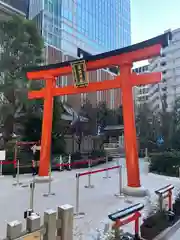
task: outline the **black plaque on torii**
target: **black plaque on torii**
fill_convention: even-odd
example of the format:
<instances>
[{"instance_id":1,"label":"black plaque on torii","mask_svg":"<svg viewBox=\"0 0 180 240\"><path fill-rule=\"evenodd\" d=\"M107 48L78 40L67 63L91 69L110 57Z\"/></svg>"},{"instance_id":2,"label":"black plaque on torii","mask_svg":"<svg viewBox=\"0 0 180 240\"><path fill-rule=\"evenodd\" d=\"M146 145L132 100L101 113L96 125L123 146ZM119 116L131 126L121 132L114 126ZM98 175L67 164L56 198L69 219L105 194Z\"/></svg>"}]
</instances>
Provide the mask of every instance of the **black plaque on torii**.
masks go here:
<instances>
[{"instance_id":1,"label":"black plaque on torii","mask_svg":"<svg viewBox=\"0 0 180 240\"><path fill-rule=\"evenodd\" d=\"M74 81L75 86L78 87L84 87L88 86L89 82L89 80L87 74L86 68L86 64L85 60L81 60L79 61L75 61L71 63L72 69L72 73Z\"/></svg>"}]
</instances>

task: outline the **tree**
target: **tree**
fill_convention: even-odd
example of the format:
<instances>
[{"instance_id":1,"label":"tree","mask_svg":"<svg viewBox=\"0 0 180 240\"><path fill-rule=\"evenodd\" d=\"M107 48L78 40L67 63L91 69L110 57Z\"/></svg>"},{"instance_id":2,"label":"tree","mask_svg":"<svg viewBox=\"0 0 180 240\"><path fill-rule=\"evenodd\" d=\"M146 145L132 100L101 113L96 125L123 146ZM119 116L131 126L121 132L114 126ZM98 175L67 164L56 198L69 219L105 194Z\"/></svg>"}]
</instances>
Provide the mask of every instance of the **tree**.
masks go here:
<instances>
[{"instance_id":1,"label":"tree","mask_svg":"<svg viewBox=\"0 0 180 240\"><path fill-rule=\"evenodd\" d=\"M171 124L169 124L169 126L171 130L170 135L171 133L171 143L170 147L173 149L180 150L180 137L179 139L180 133L180 97L178 97L175 101L175 102L171 115Z\"/></svg>"},{"instance_id":2,"label":"tree","mask_svg":"<svg viewBox=\"0 0 180 240\"><path fill-rule=\"evenodd\" d=\"M0 25L0 36L1 52L0 71L1 75L0 90L4 95L5 101L2 105L1 112L3 117L1 119L4 126L3 133L4 138L6 141L10 139L14 130L14 125L16 121L17 117L18 110L24 108L28 108L27 99L27 92L29 84L27 81L25 68L39 64L42 62L43 45L43 41L33 21L28 20L15 15L11 19L7 21L3 20Z\"/></svg>"},{"instance_id":3,"label":"tree","mask_svg":"<svg viewBox=\"0 0 180 240\"><path fill-rule=\"evenodd\" d=\"M64 153L65 147L64 132L64 124L62 119L62 115L63 111L64 111L62 101L61 103L60 97L55 97L54 100L53 116L52 129L52 152L53 154L57 154Z\"/></svg>"},{"instance_id":4,"label":"tree","mask_svg":"<svg viewBox=\"0 0 180 240\"><path fill-rule=\"evenodd\" d=\"M83 121L82 123L80 119L80 114L77 115L79 116L74 116L74 120L71 124L72 131L76 136L76 141L78 145L78 152L81 152L81 145L84 133L83 125Z\"/></svg>"},{"instance_id":5,"label":"tree","mask_svg":"<svg viewBox=\"0 0 180 240\"><path fill-rule=\"evenodd\" d=\"M107 124L108 110L108 108L106 102L100 102L97 107L98 109L97 117L97 121L98 125L104 128Z\"/></svg>"},{"instance_id":6,"label":"tree","mask_svg":"<svg viewBox=\"0 0 180 240\"><path fill-rule=\"evenodd\" d=\"M86 124L87 128L84 129L84 131L88 136L88 134L91 135L96 135L97 133L97 117L98 109L97 107L93 107L91 103L87 100L81 108L80 111L80 115L88 119L88 123Z\"/></svg>"},{"instance_id":7,"label":"tree","mask_svg":"<svg viewBox=\"0 0 180 240\"><path fill-rule=\"evenodd\" d=\"M160 126L158 118L158 116L153 114L151 110L150 109L149 105L145 103L140 108L137 115L136 122L137 134L139 138L139 141L140 149L144 149L147 148L150 150L158 147L156 143L158 135L160 135Z\"/></svg>"}]
</instances>

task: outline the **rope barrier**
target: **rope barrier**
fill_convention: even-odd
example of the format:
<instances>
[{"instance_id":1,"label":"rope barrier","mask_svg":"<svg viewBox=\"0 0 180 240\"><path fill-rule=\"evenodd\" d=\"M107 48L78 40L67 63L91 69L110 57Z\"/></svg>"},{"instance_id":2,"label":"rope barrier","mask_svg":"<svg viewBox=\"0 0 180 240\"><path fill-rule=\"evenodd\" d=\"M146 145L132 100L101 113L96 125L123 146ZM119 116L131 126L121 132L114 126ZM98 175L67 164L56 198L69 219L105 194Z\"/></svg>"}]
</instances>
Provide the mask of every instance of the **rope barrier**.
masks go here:
<instances>
[{"instance_id":1,"label":"rope barrier","mask_svg":"<svg viewBox=\"0 0 180 240\"><path fill-rule=\"evenodd\" d=\"M37 142L31 141L33 142L20 141L21 142L16 142L17 147L18 146L25 145L31 145L39 143Z\"/></svg>"},{"instance_id":2,"label":"rope barrier","mask_svg":"<svg viewBox=\"0 0 180 240\"><path fill-rule=\"evenodd\" d=\"M98 162L99 160L103 160L106 158L104 157L100 157L102 158L93 159L89 159L80 161L76 161L72 163L67 163L69 162L65 163L61 163L54 165L58 167L68 166L79 165L88 163L90 161Z\"/></svg>"},{"instance_id":3,"label":"rope barrier","mask_svg":"<svg viewBox=\"0 0 180 240\"><path fill-rule=\"evenodd\" d=\"M16 164L16 160L12 161L0 161L0 165L7 165L12 164Z\"/></svg>"},{"instance_id":4,"label":"rope barrier","mask_svg":"<svg viewBox=\"0 0 180 240\"><path fill-rule=\"evenodd\" d=\"M112 166L114 167L105 168L92 171L88 171L83 173L79 173L79 177L91 174L94 174L102 172L111 170L115 169L119 169L120 166Z\"/></svg>"}]
</instances>

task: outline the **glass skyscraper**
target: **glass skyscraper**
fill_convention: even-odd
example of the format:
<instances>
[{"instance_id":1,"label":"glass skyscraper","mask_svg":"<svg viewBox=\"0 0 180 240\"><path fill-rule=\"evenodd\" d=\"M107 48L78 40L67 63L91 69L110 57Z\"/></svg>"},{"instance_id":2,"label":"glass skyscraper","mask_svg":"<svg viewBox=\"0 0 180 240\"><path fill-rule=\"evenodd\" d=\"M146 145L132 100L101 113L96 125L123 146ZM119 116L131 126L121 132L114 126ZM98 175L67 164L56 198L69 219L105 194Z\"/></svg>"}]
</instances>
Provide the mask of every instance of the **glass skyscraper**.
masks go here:
<instances>
[{"instance_id":1,"label":"glass skyscraper","mask_svg":"<svg viewBox=\"0 0 180 240\"><path fill-rule=\"evenodd\" d=\"M130 7L130 0L30 0L29 17L35 20L40 30L45 42L47 63L52 63L70 60L77 58L77 49L79 48L91 54L94 54L108 51L127 46L131 44L131 30ZM106 91L98 93L96 98L92 97L92 101L104 101L109 99L111 107L115 106L116 101L115 98L120 99L120 91L116 90L110 90L111 94L106 94ZM101 81L104 79L112 79L112 74L106 71L99 70L89 74L94 74L91 78L95 81ZM70 83L69 76L61 78L61 85L66 85ZM66 95L64 99L68 99ZM119 95L114 93L119 92Z\"/></svg>"},{"instance_id":2,"label":"glass skyscraper","mask_svg":"<svg viewBox=\"0 0 180 240\"><path fill-rule=\"evenodd\" d=\"M8 8L8 6L13 8L19 11L20 15L22 13L26 15L27 16L28 16L29 4L29 0L0 0L0 4L4 4L2 3L6 4L3 6Z\"/></svg>"},{"instance_id":3,"label":"glass skyscraper","mask_svg":"<svg viewBox=\"0 0 180 240\"><path fill-rule=\"evenodd\" d=\"M92 53L96 53L120 48L131 44L130 4L130 0L30 0L30 16L31 18L40 13L43 13L42 18L43 25L41 26L43 35L47 43L61 49L70 51L75 46L79 46L80 48L84 48Z\"/></svg>"},{"instance_id":4,"label":"glass skyscraper","mask_svg":"<svg viewBox=\"0 0 180 240\"><path fill-rule=\"evenodd\" d=\"M75 15L75 27L77 34L77 38L98 51L103 50L110 50L118 48L125 46L130 45L131 41L130 15L130 0L77 0L74 7L76 8ZM69 21L73 21L73 13L69 12L67 16L67 10L69 1L65 0L66 6L62 10L62 14L64 18L68 18ZM70 30L66 25L68 31Z\"/></svg>"}]
</instances>

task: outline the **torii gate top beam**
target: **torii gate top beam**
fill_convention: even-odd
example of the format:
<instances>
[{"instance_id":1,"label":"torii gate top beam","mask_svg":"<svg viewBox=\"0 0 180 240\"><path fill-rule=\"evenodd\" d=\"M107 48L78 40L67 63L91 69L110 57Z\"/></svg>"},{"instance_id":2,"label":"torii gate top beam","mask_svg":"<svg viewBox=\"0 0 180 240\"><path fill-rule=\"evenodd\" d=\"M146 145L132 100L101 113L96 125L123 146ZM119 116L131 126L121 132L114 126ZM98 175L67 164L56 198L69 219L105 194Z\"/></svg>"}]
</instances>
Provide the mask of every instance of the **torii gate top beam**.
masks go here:
<instances>
[{"instance_id":1,"label":"torii gate top beam","mask_svg":"<svg viewBox=\"0 0 180 240\"><path fill-rule=\"evenodd\" d=\"M171 32L167 32L154 38L123 48L100 54L96 55L89 56L79 60L85 60L87 65L87 71L95 70L107 67L114 65L120 66L121 64L128 63L132 63L136 61L139 61L158 56L160 53L162 47L168 46L169 41L171 38ZM71 74L72 72L71 63L74 61L68 61L60 63L47 65L48 66L39 66L33 67L26 69L27 73L27 77L32 80L43 79L47 76L62 76Z\"/></svg>"}]
</instances>

